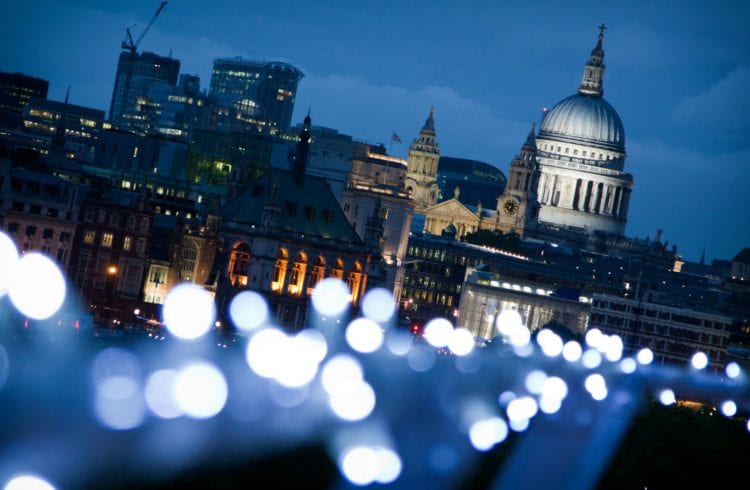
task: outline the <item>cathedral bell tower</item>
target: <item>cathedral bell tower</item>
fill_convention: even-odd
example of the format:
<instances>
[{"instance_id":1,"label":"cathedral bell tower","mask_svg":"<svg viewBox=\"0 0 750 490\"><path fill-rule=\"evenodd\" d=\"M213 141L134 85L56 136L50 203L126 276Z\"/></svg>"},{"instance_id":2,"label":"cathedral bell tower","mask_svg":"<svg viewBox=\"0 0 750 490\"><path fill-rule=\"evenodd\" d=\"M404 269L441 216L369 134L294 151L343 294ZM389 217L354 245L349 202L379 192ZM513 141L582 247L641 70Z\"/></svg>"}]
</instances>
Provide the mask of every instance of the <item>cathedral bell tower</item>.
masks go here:
<instances>
[{"instance_id":1,"label":"cathedral bell tower","mask_svg":"<svg viewBox=\"0 0 750 490\"><path fill-rule=\"evenodd\" d=\"M437 169L440 156L439 146L436 141L436 135L434 121L434 107L433 107L417 139L413 140L408 152L408 171L405 186L407 191L416 204L415 212L420 213L437 202L439 191L437 183Z\"/></svg>"},{"instance_id":2,"label":"cathedral bell tower","mask_svg":"<svg viewBox=\"0 0 750 490\"><path fill-rule=\"evenodd\" d=\"M519 154L511 161L508 179L504 192L497 200L496 228L506 233L513 232L521 236L530 228L534 227L538 216L539 206L537 198L537 190L539 178L539 164L536 157L535 124L533 124Z\"/></svg>"}]
</instances>

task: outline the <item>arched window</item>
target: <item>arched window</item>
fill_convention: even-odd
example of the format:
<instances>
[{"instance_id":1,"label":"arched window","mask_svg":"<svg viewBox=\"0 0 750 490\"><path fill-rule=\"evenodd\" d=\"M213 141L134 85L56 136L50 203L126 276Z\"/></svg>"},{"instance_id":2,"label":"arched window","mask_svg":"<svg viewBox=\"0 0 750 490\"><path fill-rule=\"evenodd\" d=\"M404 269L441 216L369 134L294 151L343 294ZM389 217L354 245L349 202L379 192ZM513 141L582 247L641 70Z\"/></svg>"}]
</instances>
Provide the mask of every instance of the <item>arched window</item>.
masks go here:
<instances>
[{"instance_id":1,"label":"arched window","mask_svg":"<svg viewBox=\"0 0 750 490\"><path fill-rule=\"evenodd\" d=\"M311 295L315 287L319 281L323 279L325 271L325 260L322 256L318 256L315 260L311 271L308 283L307 292L308 295Z\"/></svg>"},{"instance_id":2,"label":"arched window","mask_svg":"<svg viewBox=\"0 0 750 490\"><path fill-rule=\"evenodd\" d=\"M330 276L328 277L333 277L342 280L344 272L344 265L342 259L336 259L330 271Z\"/></svg>"},{"instance_id":3,"label":"arched window","mask_svg":"<svg viewBox=\"0 0 750 490\"><path fill-rule=\"evenodd\" d=\"M291 273L288 288L288 294L295 296L301 296L307 265L307 255L303 252L301 252L296 255L291 271Z\"/></svg>"},{"instance_id":4,"label":"arched window","mask_svg":"<svg viewBox=\"0 0 750 490\"><path fill-rule=\"evenodd\" d=\"M236 286L247 286L248 280L250 261L250 246L245 242L240 242L235 244L230 255L228 275L232 284Z\"/></svg>"},{"instance_id":5,"label":"arched window","mask_svg":"<svg viewBox=\"0 0 750 490\"><path fill-rule=\"evenodd\" d=\"M149 226L149 219L145 217L141 219L140 226L140 231L146 233L144 232L148 232Z\"/></svg>"},{"instance_id":6,"label":"arched window","mask_svg":"<svg viewBox=\"0 0 750 490\"><path fill-rule=\"evenodd\" d=\"M288 261L288 253L285 248L280 248L277 257L274 268L274 272L271 284L271 291L280 293L283 285L286 274L286 269Z\"/></svg>"},{"instance_id":7,"label":"arched window","mask_svg":"<svg viewBox=\"0 0 750 490\"><path fill-rule=\"evenodd\" d=\"M347 285L351 293L351 302L356 305L358 301L363 284L363 280L362 268L361 264L357 260L352 266L349 272L347 279Z\"/></svg>"}]
</instances>

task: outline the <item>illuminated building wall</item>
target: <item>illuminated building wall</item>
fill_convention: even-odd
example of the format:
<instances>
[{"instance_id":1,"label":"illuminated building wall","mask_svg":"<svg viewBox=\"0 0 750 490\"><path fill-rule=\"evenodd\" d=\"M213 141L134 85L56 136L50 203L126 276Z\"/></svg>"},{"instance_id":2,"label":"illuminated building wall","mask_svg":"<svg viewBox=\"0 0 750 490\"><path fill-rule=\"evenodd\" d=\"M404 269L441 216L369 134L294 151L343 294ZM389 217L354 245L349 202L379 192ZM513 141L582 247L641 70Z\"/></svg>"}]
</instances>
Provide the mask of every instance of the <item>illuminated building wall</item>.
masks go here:
<instances>
[{"instance_id":1,"label":"illuminated building wall","mask_svg":"<svg viewBox=\"0 0 750 490\"><path fill-rule=\"evenodd\" d=\"M38 78L29 76L19 73L0 72L0 126L10 128L16 128L21 126L22 122L21 114L26 106L32 98L46 99L48 90L49 81Z\"/></svg>"}]
</instances>

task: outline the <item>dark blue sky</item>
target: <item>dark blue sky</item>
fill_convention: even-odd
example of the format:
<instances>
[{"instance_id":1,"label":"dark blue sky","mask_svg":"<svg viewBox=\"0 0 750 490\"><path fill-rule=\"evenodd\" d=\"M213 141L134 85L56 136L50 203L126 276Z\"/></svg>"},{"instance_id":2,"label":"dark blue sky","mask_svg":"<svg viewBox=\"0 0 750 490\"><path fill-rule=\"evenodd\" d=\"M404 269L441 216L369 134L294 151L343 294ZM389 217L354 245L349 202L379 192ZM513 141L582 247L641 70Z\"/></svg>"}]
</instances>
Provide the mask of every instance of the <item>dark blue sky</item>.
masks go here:
<instances>
[{"instance_id":1,"label":"dark blue sky","mask_svg":"<svg viewBox=\"0 0 750 490\"><path fill-rule=\"evenodd\" d=\"M239 55L251 58L292 62L306 73L298 91L295 122L311 107L314 124L332 127L359 139L387 144L394 129L405 143L393 147L393 153L404 157L410 140L415 137L431 106L436 106L437 137L443 154L487 161L507 172L508 164L521 145L532 121L539 121L540 110L575 92L601 22L608 24L605 40L605 97L618 111L626 128L627 168L636 182L629 216L628 235L644 237L663 227L665 239L676 244L687 260L697 260L705 244L708 258L730 258L750 242L750 34L750 2L692 1L535 1L334 1L306 2L223 0L172 0L140 47L181 59L183 72L200 74L203 88L208 86L214 57ZM19 71L49 79L51 98L61 99L70 83L72 102L108 110L120 44L129 25L138 33L158 5L158 0L0 0L0 29L5 41L0 53L0 70Z\"/></svg>"}]
</instances>

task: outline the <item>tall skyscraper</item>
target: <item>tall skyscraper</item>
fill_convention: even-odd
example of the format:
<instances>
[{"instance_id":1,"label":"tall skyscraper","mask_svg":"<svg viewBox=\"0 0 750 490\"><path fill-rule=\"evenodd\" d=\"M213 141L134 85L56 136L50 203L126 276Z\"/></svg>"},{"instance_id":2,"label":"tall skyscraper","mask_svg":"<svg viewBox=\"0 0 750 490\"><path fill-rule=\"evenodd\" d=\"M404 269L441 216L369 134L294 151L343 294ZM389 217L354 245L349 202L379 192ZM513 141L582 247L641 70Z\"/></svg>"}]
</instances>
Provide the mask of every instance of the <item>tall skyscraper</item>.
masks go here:
<instances>
[{"instance_id":1,"label":"tall skyscraper","mask_svg":"<svg viewBox=\"0 0 750 490\"><path fill-rule=\"evenodd\" d=\"M165 84L176 87L180 65L180 61L169 57L165 57L149 52L140 53L124 51L120 54L111 103L109 117L111 121L123 127L146 131L148 127L147 116L141 113L138 101L138 97L145 97L148 90L155 84Z\"/></svg>"},{"instance_id":2,"label":"tall skyscraper","mask_svg":"<svg viewBox=\"0 0 750 490\"><path fill-rule=\"evenodd\" d=\"M291 64L275 61L270 62L249 60L239 57L233 58L217 58L214 63L209 95L214 96L221 94L228 94L239 98L252 100L259 110L261 119L265 122L266 131L272 134L289 132L290 124L299 80L305 76L303 72Z\"/></svg>"}]
</instances>

